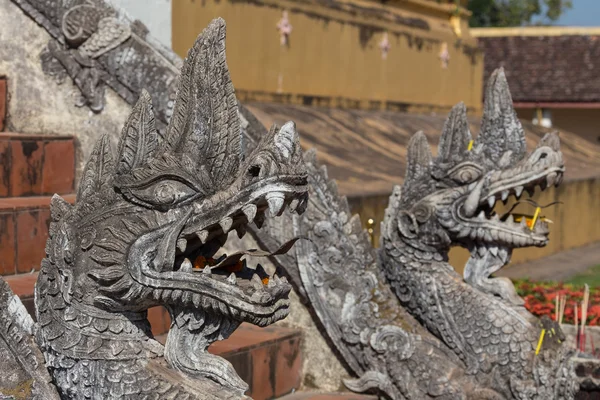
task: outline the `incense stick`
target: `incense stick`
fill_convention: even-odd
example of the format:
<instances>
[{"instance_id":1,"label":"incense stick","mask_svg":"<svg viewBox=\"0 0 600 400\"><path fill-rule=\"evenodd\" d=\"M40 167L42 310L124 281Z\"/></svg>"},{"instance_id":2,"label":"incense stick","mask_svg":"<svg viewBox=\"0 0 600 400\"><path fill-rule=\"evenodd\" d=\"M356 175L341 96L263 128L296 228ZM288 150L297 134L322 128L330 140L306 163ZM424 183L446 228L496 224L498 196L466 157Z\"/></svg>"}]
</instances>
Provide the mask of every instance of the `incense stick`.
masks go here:
<instances>
[{"instance_id":1,"label":"incense stick","mask_svg":"<svg viewBox=\"0 0 600 400\"><path fill-rule=\"evenodd\" d=\"M541 209L541 207L537 207L535 212L530 226L530 230L533 231L535 227L535 225L538 219Z\"/></svg>"},{"instance_id":2,"label":"incense stick","mask_svg":"<svg viewBox=\"0 0 600 400\"><path fill-rule=\"evenodd\" d=\"M559 326L562 326L562 322L564 317L564 312L565 312L567 296L566 295L562 295L559 302L559 321L558 319Z\"/></svg>"},{"instance_id":3,"label":"incense stick","mask_svg":"<svg viewBox=\"0 0 600 400\"><path fill-rule=\"evenodd\" d=\"M578 308L577 303L575 303L574 308L574 321L576 336L576 349L580 348L579 347L579 336L578 317Z\"/></svg>"},{"instance_id":4,"label":"incense stick","mask_svg":"<svg viewBox=\"0 0 600 400\"><path fill-rule=\"evenodd\" d=\"M585 353L586 341L585 327L587 319L587 313L589 301L589 285L585 284L584 294L584 298L582 304L581 328L581 337L580 342L581 346L580 350Z\"/></svg>"}]
</instances>

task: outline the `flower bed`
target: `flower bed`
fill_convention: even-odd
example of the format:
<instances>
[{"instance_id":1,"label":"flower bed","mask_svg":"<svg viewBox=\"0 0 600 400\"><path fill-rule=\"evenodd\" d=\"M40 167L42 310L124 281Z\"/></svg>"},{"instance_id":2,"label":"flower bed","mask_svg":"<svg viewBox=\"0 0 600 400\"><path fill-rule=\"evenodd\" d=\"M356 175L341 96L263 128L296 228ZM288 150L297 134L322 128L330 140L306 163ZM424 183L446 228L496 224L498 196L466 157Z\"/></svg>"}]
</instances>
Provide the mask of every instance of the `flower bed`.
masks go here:
<instances>
[{"instance_id":1,"label":"flower bed","mask_svg":"<svg viewBox=\"0 0 600 400\"><path fill-rule=\"evenodd\" d=\"M533 315L540 316L546 315L554 320L555 313L555 300L558 295L566 295L567 300L564 314L563 323L570 324L574 324L574 305L578 304L578 320L581 321L581 310L579 306L583 300L584 290L583 286L578 286L567 284L552 282L534 282L527 280L519 280L514 282L517 292L525 301L525 306ZM591 326L600 326L600 289L590 287L590 294L586 325Z\"/></svg>"}]
</instances>

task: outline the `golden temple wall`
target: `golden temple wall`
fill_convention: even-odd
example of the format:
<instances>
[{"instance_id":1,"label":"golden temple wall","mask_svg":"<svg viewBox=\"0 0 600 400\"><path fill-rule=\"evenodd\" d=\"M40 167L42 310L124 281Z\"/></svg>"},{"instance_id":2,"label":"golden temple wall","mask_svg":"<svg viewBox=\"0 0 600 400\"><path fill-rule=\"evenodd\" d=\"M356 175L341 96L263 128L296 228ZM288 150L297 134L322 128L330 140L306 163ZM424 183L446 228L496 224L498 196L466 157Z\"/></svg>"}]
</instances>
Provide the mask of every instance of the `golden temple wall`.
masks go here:
<instances>
[{"instance_id":1,"label":"golden temple wall","mask_svg":"<svg viewBox=\"0 0 600 400\"><path fill-rule=\"evenodd\" d=\"M481 109L483 57L474 38L469 35L467 22L468 12L453 5L423 0L392 1L384 5L376 1L353 0L173 0L172 17L173 49L183 57L203 28L215 17L223 17L227 23L227 58L238 98L243 101L270 101L323 106L420 111L445 110L462 100L472 111ZM292 27L288 45L281 45L279 32L276 27L286 10ZM380 45L386 33L390 47L387 58L383 60ZM450 57L447 68L443 68L440 55L446 46Z\"/></svg>"}]
</instances>

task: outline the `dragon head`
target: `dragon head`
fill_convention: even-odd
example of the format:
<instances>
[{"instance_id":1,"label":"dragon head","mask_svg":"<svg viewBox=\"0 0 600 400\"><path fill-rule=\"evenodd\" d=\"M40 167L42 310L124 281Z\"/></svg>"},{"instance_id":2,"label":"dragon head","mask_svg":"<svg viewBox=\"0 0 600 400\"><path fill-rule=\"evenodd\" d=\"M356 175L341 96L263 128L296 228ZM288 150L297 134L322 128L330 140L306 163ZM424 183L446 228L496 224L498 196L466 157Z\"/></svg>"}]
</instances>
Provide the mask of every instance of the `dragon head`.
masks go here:
<instances>
[{"instance_id":1,"label":"dragon head","mask_svg":"<svg viewBox=\"0 0 600 400\"><path fill-rule=\"evenodd\" d=\"M251 151L246 148L241 134L237 103L225 58L225 23L217 18L199 37L184 62L173 116L163 136L156 130L150 96L143 91L124 127L119 145L117 158L113 159L108 137L104 136L98 141L84 170L75 207L71 208L57 197L52 202L53 221L48 257L61 273L66 300L112 312L143 312L151 306L162 305L169 309L173 322L167 343L166 358L178 369L193 373L198 372L230 385L232 378L214 368L229 369L230 365L198 356L213 341L228 336L243 320L263 327L288 315L290 286L285 279L269 275L261 268L248 268L240 253L214 261L231 232L236 231L241 238L250 222L261 226L267 212L272 216L281 215L286 207L301 214L307 203L307 178L295 125L291 121L280 128L274 126Z\"/></svg>"},{"instance_id":2,"label":"dragon head","mask_svg":"<svg viewBox=\"0 0 600 400\"><path fill-rule=\"evenodd\" d=\"M499 216L494 210L497 201L508 202L510 195L520 199L524 191L533 194L536 185L543 190L552 185L559 185L565 172L558 136L552 132L544 136L533 152L527 153L523 128L517 118L503 70L494 71L487 85L481 131L477 138L472 142L465 106L461 103L453 108L444 126L436 158L432 157L425 134L416 133L409 142L407 171L401 198L395 208L397 227L404 242L424 257L446 259L449 248L456 244L470 249L471 257L465 269L465 279L481 289L492 292L515 303L521 302L510 283L495 278L493 285L487 277L508 262L513 248L547 245L549 232L548 225L542 218L508 213Z\"/></svg>"}]
</instances>

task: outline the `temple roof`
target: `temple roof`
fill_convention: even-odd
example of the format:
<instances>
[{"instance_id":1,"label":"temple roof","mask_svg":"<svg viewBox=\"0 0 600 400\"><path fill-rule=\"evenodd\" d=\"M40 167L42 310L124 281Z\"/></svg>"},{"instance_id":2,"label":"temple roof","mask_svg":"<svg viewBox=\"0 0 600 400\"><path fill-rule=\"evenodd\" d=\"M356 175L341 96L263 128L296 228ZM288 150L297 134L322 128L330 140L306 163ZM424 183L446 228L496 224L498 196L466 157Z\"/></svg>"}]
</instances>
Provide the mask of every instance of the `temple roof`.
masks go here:
<instances>
[{"instance_id":1,"label":"temple roof","mask_svg":"<svg viewBox=\"0 0 600 400\"><path fill-rule=\"evenodd\" d=\"M446 116L437 114L424 115L389 111L342 110L293 105L265 103L248 103L246 105L266 127L276 123L280 125L289 120L296 121L302 144L305 149L316 148L319 160L327 166L330 177L337 180L340 193L350 197L389 193L393 185L401 183L404 177L406 161L406 146L411 135L420 130L425 133L432 147L432 152L436 154L440 133ZM600 176L600 146L591 143L569 132L560 132L562 152L566 160L567 171L564 179L581 179ZM526 133L528 148L533 148L544 134L550 130L532 124L522 120ZM480 119L474 116L471 120L471 131L475 137L479 129Z\"/></svg>"},{"instance_id":2,"label":"temple roof","mask_svg":"<svg viewBox=\"0 0 600 400\"><path fill-rule=\"evenodd\" d=\"M556 27L548 29L541 28L493 29L473 29L472 34L478 38L481 47L484 51L484 78L486 81L496 67L504 67L514 102L537 102L588 103L600 102L600 29L573 29Z\"/></svg>"}]
</instances>

